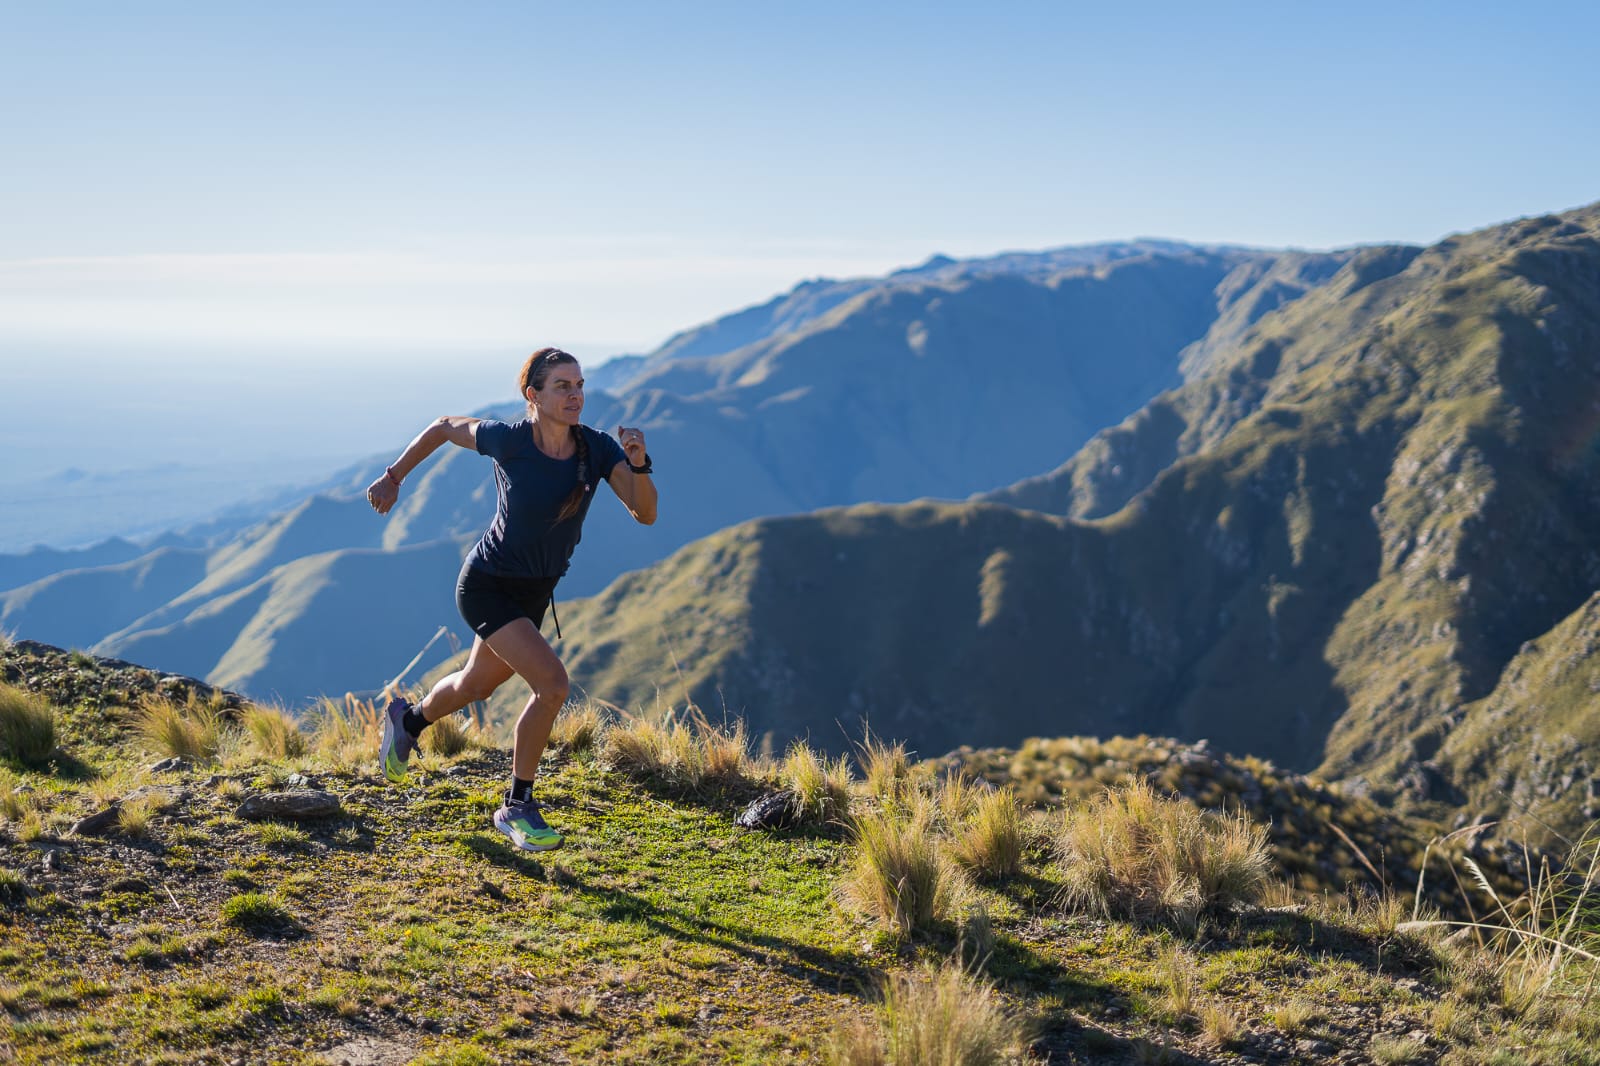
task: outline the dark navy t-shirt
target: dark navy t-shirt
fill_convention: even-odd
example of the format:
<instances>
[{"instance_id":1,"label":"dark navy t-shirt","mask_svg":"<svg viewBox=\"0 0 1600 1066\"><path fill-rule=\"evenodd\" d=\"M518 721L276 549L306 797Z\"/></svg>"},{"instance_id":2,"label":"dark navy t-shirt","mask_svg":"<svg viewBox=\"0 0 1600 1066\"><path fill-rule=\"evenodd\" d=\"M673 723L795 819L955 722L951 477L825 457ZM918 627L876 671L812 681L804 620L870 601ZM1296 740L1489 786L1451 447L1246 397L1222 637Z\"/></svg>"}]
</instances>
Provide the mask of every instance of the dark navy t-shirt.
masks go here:
<instances>
[{"instance_id":1,"label":"dark navy t-shirt","mask_svg":"<svg viewBox=\"0 0 1600 1066\"><path fill-rule=\"evenodd\" d=\"M582 425L579 429L588 444L587 490L577 514L562 522L554 521L562 504L578 481L578 455L557 461L544 454L534 443L531 420L509 423L485 419L476 426L476 450L494 459L498 506L492 523L468 556L467 563L474 568L497 576L543 578L562 577L581 535L581 525L599 484L626 455L618 442L609 435Z\"/></svg>"}]
</instances>

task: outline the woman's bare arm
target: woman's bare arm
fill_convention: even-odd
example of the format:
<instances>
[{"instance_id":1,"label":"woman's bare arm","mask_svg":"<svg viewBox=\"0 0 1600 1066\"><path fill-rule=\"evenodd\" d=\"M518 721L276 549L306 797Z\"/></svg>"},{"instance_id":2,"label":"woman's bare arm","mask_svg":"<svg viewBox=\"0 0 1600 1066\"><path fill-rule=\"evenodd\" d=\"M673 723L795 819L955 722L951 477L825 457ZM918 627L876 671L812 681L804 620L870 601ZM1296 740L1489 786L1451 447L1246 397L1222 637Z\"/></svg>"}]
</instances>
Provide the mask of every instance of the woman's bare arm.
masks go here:
<instances>
[{"instance_id":1,"label":"woman's bare arm","mask_svg":"<svg viewBox=\"0 0 1600 1066\"><path fill-rule=\"evenodd\" d=\"M644 466L647 454L642 428L618 426L618 433L627 461L614 466L607 480L615 493L637 522L647 525L653 524L657 516L658 493L650 474L635 474L629 466Z\"/></svg>"},{"instance_id":2,"label":"woman's bare arm","mask_svg":"<svg viewBox=\"0 0 1600 1066\"><path fill-rule=\"evenodd\" d=\"M437 448L446 443L476 450L476 429L480 419L468 416L444 416L434 421L411 441L396 461L370 485L365 495L378 514L386 514L397 500L400 484L407 475L431 455Z\"/></svg>"}]
</instances>

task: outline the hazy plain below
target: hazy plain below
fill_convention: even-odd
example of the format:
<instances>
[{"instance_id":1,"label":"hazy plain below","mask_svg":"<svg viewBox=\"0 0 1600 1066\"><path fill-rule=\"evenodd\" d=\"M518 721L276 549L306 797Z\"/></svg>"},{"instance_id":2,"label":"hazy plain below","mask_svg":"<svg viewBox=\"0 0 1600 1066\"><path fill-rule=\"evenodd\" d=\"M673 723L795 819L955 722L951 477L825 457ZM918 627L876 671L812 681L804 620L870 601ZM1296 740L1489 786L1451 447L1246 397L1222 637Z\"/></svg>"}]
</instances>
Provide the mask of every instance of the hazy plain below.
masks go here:
<instances>
[{"instance_id":1,"label":"hazy plain below","mask_svg":"<svg viewBox=\"0 0 1600 1066\"><path fill-rule=\"evenodd\" d=\"M254 350L236 347L131 350L0 340L0 552L19 552L33 546L76 547L117 535L136 538L203 521L235 506L263 504L310 485L367 454L398 452L432 417L469 412L515 397L514 377L525 353L514 351L442 353L344 349Z\"/></svg>"}]
</instances>

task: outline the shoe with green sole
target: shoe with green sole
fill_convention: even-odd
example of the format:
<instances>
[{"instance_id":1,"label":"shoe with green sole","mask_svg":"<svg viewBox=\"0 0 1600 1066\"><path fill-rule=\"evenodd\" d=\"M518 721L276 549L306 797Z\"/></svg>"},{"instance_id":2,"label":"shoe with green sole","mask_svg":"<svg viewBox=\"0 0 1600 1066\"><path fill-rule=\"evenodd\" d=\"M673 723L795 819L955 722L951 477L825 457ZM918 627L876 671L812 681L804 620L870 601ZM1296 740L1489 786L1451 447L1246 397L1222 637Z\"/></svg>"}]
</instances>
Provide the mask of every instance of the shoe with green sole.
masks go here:
<instances>
[{"instance_id":1,"label":"shoe with green sole","mask_svg":"<svg viewBox=\"0 0 1600 1066\"><path fill-rule=\"evenodd\" d=\"M563 836L547 824L542 815L540 807L536 800L530 799L522 802L507 801L493 816L493 823L496 829L507 836L517 849L531 851L547 851L562 847Z\"/></svg>"}]
</instances>

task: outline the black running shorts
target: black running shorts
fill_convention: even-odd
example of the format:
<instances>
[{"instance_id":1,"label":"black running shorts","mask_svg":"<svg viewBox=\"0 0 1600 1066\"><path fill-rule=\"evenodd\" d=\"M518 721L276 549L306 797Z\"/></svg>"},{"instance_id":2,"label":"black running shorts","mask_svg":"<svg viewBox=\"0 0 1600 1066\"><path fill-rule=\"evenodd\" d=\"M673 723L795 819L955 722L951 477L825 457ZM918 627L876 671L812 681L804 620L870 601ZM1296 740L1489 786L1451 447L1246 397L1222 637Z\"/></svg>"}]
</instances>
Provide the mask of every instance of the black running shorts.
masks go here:
<instances>
[{"instance_id":1,"label":"black running shorts","mask_svg":"<svg viewBox=\"0 0 1600 1066\"><path fill-rule=\"evenodd\" d=\"M456 601L460 614L475 634L485 639L512 620L525 617L540 627L558 579L510 577L489 574L466 564L460 572L456 593Z\"/></svg>"}]
</instances>

